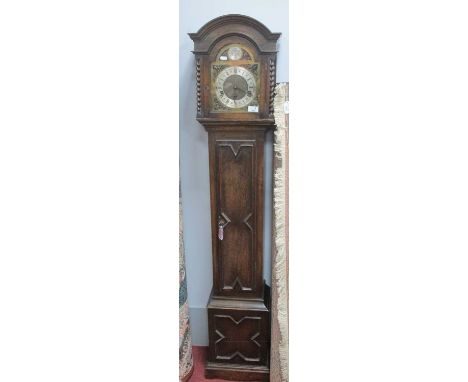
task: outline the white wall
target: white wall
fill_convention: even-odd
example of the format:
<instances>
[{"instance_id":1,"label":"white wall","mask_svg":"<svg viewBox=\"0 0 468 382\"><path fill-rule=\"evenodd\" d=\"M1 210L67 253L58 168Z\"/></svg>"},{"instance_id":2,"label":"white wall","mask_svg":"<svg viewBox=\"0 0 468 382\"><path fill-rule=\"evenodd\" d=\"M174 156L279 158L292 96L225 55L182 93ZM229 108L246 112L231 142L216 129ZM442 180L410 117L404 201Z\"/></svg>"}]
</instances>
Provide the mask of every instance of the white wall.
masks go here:
<instances>
[{"instance_id":1,"label":"white wall","mask_svg":"<svg viewBox=\"0 0 468 382\"><path fill-rule=\"evenodd\" d=\"M218 16L235 13L250 16L265 24L273 32L282 32L278 43L277 82L288 82L288 0L258 0L254 1L240 0L234 1L220 0L216 1L200 0L180 0L179 41L180 45L179 58L179 127L180 167L185 245L189 304L194 345L208 345L206 306L212 286L212 277L208 157L207 134L203 127L196 121L196 86L194 57L192 53L193 43L186 33L196 31L207 22ZM271 133L267 136L265 170L266 174L265 185L265 213L264 276L268 284L271 280L270 262L271 242L271 177L272 137Z\"/></svg>"}]
</instances>

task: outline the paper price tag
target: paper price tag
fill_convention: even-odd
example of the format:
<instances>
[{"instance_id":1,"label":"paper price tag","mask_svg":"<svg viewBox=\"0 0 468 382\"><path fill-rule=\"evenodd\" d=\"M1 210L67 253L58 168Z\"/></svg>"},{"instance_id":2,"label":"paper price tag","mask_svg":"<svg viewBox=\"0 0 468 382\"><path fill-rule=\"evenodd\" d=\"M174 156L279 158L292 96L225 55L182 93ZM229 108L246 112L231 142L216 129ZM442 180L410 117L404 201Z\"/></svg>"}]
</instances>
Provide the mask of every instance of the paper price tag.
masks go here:
<instances>
[{"instance_id":1,"label":"paper price tag","mask_svg":"<svg viewBox=\"0 0 468 382\"><path fill-rule=\"evenodd\" d=\"M254 106L250 105L252 106L248 106L248 112L258 112L258 106Z\"/></svg>"}]
</instances>

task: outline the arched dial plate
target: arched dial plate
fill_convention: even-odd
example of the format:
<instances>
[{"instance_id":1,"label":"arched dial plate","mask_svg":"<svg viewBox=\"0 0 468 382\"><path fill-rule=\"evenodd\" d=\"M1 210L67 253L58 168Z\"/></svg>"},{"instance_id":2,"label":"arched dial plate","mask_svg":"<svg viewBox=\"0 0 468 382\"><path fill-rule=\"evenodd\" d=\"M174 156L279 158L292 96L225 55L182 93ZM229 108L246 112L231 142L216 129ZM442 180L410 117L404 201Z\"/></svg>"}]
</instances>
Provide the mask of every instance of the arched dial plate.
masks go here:
<instances>
[{"instance_id":1,"label":"arched dial plate","mask_svg":"<svg viewBox=\"0 0 468 382\"><path fill-rule=\"evenodd\" d=\"M246 68L239 66L229 66L221 71L216 78L215 82L216 96L221 103L226 107L232 109L237 109L246 107L255 99L256 93L256 81L254 75Z\"/></svg>"}]
</instances>

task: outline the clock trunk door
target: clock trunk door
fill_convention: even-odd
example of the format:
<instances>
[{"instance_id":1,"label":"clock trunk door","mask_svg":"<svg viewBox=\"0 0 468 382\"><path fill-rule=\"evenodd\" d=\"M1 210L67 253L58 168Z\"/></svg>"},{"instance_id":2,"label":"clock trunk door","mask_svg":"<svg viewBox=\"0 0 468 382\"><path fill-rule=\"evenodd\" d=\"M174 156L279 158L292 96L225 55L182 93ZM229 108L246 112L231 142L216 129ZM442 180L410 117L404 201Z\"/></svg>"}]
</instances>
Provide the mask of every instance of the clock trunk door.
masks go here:
<instances>
[{"instance_id":1,"label":"clock trunk door","mask_svg":"<svg viewBox=\"0 0 468 382\"><path fill-rule=\"evenodd\" d=\"M211 156L212 166L212 197L215 203L212 220L214 253L218 260L215 264L214 275L215 295L242 298L263 297L263 278L261 273L263 254L262 240L263 230L263 154L264 132L227 132L219 131L211 134L213 141Z\"/></svg>"}]
</instances>

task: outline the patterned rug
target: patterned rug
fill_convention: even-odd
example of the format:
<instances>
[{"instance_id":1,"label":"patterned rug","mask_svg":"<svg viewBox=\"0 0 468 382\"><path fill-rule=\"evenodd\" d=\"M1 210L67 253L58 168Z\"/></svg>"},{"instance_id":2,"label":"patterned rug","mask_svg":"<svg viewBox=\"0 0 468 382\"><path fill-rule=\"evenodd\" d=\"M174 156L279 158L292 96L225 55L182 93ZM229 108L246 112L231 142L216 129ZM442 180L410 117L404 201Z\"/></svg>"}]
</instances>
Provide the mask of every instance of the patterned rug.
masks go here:
<instances>
[{"instance_id":1,"label":"patterned rug","mask_svg":"<svg viewBox=\"0 0 468 382\"><path fill-rule=\"evenodd\" d=\"M179 375L180 381L184 382L188 380L193 370L192 341L189 320L189 313L187 297L187 287L185 267L185 260L183 236L182 213L182 205L180 195L179 196Z\"/></svg>"}]
</instances>

